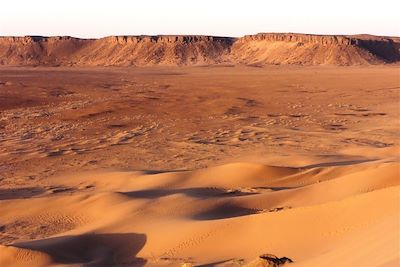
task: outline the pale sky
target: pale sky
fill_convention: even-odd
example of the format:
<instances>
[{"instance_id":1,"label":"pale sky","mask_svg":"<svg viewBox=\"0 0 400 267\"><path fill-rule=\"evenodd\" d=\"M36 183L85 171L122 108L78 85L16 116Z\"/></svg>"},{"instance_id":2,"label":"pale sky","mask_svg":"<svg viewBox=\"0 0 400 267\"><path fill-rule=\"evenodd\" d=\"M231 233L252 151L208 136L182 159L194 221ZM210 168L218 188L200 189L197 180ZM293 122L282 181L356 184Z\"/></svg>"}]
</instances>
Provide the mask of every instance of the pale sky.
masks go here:
<instances>
[{"instance_id":1,"label":"pale sky","mask_svg":"<svg viewBox=\"0 0 400 267\"><path fill-rule=\"evenodd\" d=\"M332 0L328 1L318 0L244 0L240 1L230 0L143 0L139 1L117 0L108 1L102 0L0 0L0 35L7 36L40 35L48 36L59 35L66 35L78 37L102 37L112 35L126 35L189 34L195 34L225 36L240 36L262 32L291 32L323 34L357 34L364 33L380 35L400 36L400 0Z\"/></svg>"}]
</instances>

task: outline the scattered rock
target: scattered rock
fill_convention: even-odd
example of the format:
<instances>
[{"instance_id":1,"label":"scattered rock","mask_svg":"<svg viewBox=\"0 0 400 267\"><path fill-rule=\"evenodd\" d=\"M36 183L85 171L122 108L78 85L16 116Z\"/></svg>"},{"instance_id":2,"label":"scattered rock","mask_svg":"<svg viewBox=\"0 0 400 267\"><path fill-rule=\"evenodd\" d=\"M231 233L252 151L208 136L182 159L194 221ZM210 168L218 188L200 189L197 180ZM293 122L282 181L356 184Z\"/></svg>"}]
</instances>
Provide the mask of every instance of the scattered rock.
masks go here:
<instances>
[{"instance_id":1,"label":"scattered rock","mask_svg":"<svg viewBox=\"0 0 400 267\"><path fill-rule=\"evenodd\" d=\"M259 258L250 263L245 266L250 267L278 267L283 266L287 263L291 263L294 261L289 258L285 257L280 258L274 255L270 254L262 254L264 255L260 255Z\"/></svg>"}]
</instances>

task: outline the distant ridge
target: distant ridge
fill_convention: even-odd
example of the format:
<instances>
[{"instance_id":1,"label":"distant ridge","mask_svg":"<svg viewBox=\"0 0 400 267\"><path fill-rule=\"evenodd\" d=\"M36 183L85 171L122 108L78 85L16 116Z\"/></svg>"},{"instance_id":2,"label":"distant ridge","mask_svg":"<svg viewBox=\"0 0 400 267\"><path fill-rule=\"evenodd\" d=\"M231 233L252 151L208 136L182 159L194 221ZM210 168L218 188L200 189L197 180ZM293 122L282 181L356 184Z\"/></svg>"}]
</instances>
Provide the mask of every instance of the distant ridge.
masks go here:
<instances>
[{"instance_id":1,"label":"distant ridge","mask_svg":"<svg viewBox=\"0 0 400 267\"><path fill-rule=\"evenodd\" d=\"M400 61L400 38L366 35L355 35L351 36L339 35L320 35L285 33L261 33L238 38L190 35L134 36L113 36L96 39L83 39L66 36L48 37L37 36L15 37L0 37L0 65L33 66L126 66L179 65L206 65L226 63L233 64L258 65L279 64L316 65L365 65L395 63Z\"/></svg>"},{"instance_id":2,"label":"distant ridge","mask_svg":"<svg viewBox=\"0 0 400 267\"><path fill-rule=\"evenodd\" d=\"M360 35L356 36L344 36L322 35L275 33L276 34L265 33L261 33L256 35L251 35L241 38L235 42L232 48L234 57L237 62L249 64L289 64L312 65L362 65L392 63L400 60L400 42L397 42L391 38L385 37Z\"/></svg>"}]
</instances>

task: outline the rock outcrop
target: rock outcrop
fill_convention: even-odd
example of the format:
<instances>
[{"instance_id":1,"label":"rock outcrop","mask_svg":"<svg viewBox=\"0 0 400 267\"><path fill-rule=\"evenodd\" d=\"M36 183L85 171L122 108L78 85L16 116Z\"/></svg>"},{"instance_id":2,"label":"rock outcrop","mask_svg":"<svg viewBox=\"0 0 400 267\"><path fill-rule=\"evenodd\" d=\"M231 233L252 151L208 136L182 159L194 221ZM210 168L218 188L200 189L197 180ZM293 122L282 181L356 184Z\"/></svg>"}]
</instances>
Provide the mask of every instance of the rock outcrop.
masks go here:
<instances>
[{"instance_id":1,"label":"rock outcrop","mask_svg":"<svg viewBox=\"0 0 400 267\"><path fill-rule=\"evenodd\" d=\"M261 65L270 64L288 64L311 65L362 65L392 63L400 60L399 44L388 38L370 36L370 38L353 36L310 35L306 34L258 34L256 35L246 36L235 42L232 48L232 55L236 62L247 64Z\"/></svg>"},{"instance_id":2,"label":"rock outcrop","mask_svg":"<svg viewBox=\"0 0 400 267\"><path fill-rule=\"evenodd\" d=\"M82 39L70 37L45 37L37 36L15 37L0 37L0 65L35 65L58 66L137 66L160 65L205 65L225 63L234 64L261 65L271 64L330 65L355 65L392 63L400 61L400 43L399 38L384 37L365 35L345 36L274 33L265 33L238 38L203 36L113 36L97 39Z\"/></svg>"},{"instance_id":3,"label":"rock outcrop","mask_svg":"<svg viewBox=\"0 0 400 267\"><path fill-rule=\"evenodd\" d=\"M264 254L260 256L259 257L259 258L253 261L246 265L246 267L278 267L285 266L288 264L293 262L290 258L284 257L282 257L280 258L274 255L270 254Z\"/></svg>"},{"instance_id":4,"label":"rock outcrop","mask_svg":"<svg viewBox=\"0 0 400 267\"><path fill-rule=\"evenodd\" d=\"M0 38L0 65L69 65L92 66L107 66L112 65L116 66L133 65L184 65L207 64L215 64L224 61L229 53L232 43L234 39L230 38L202 36L114 36L97 39L81 39L70 37L42 37L31 36L27 37L4 37Z\"/></svg>"}]
</instances>

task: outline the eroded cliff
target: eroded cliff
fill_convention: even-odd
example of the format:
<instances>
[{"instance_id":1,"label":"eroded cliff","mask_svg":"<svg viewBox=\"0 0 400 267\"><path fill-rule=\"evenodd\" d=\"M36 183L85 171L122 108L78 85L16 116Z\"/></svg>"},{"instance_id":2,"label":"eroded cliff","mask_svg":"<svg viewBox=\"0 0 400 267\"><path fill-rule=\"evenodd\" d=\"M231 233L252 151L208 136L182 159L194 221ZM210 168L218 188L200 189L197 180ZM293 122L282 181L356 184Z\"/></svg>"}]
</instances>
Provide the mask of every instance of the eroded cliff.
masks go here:
<instances>
[{"instance_id":1,"label":"eroded cliff","mask_svg":"<svg viewBox=\"0 0 400 267\"><path fill-rule=\"evenodd\" d=\"M97 39L82 39L70 37L44 37L38 36L16 37L0 37L0 65L92 66L137 66L160 65L206 65L223 63L256 65L281 64L318 65L324 64L335 65L355 65L391 63L400 61L400 43L398 38L383 37L366 35L344 36L277 33L261 33L261 34L245 36L237 39L228 37L192 36L113 36Z\"/></svg>"}]
</instances>

